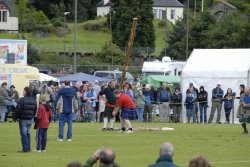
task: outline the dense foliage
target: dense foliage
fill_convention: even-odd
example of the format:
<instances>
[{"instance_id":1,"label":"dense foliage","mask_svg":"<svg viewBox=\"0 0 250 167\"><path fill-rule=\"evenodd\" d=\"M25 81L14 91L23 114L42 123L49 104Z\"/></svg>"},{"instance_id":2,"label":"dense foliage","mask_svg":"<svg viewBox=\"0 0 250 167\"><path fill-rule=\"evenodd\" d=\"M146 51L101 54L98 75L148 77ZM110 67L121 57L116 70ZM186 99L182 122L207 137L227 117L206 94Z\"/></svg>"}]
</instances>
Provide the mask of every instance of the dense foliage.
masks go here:
<instances>
[{"instance_id":1,"label":"dense foliage","mask_svg":"<svg viewBox=\"0 0 250 167\"><path fill-rule=\"evenodd\" d=\"M204 0L204 12L201 14L201 0L189 0L190 13L189 17L189 35L188 56L194 48L250 48L250 0L226 0L237 8L237 12L223 16L223 19L216 19L210 12L210 8L219 2L219 0ZM121 48L127 45L129 39L133 17L138 17L138 22L134 44L135 48L154 48L146 52L150 54L153 52L155 47L155 30L152 22L154 18L152 10L153 0L112 0L113 3L111 15L112 31L112 42ZM56 29L65 32L64 27L66 27L64 23L64 12L71 12L67 17L67 21L74 21L74 4L75 0L14 0L16 4L16 12L19 17L19 22L20 32L43 32L39 34L45 35ZM184 17L176 22L173 26L173 30L166 34L163 38L167 42L166 54L174 59L181 60L186 60L186 28L187 18L184 13ZM102 0L77 0L78 4L78 22L81 22L96 18L96 5ZM111 51L113 51L114 62L119 64L122 53L118 48L107 43L102 50L97 56L100 61L111 64ZM83 27L88 30L93 31L107 31L110 23L110 16L108 15L107 20L104 19L93 23L86 22ZM138 51L133 49L133 55L138 54L145 55L141 49ZM186 4L188 0L179 0L181 3ZM161 55L165 55L165 48ZM35 62L39 59L35 59L30 62ZM160 26L165 26L163 21ZM52 30L52 26L57 27ZM196 8L196 14L194 11Z\"/></svg>"},{"instance_id":2,"label":"dense foliage","mask_svg":"<svg viewBox=\"0 0 250 167\"><path fill-rule=\"evenodd\" d=\"M250 16L247 12L246 14L238 11L228 14L221 19L216 19L208 10L207 12L201 13L194 18L192 15L189 18L189 33L188 40L189 38L188 47L188 56L194 48L250 48L250 35L249 37L250 29ZM174 26L173 30L168 38L167 43L168 41L167 55L174 59L181 60L186 60L186 29L187 21L185 15L184 18L178 21Z\"/></svg>"},{"instance_id":3,"label":"dense foliage","mask_svg":"<svg viewBox=\"0 0 250 167\"><path fill-rule=\"evenodd\" d=\"M127 42L128 42L131 30L133 18L138 18L138 24L136 30L136 36L134 42L134 46L137 47L149 47L154 48L155 46L155 33L153 25L153 20L154 18L152 10L153 1L151 0L139 0L135 1L127 0L123 0L117 1L113 0L114 4L112 15L112 31L113 41L116 45L121 46L127 46Z\"/></svg>"}]
</instances>

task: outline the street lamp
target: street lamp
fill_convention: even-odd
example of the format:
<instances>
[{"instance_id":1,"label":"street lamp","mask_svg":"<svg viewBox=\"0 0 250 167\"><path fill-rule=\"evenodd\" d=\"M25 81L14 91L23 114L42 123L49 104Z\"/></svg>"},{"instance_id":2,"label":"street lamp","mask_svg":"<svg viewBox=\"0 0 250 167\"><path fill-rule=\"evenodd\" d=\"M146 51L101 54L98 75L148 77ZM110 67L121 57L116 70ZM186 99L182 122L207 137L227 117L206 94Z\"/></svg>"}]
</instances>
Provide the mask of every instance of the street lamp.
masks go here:
<instances>
[{"instance_id":1,"label":"street lamp","mask_svg":"<svg viewBox=\"0 0 250 167\"><path fill-rule=\"evenodd\" d=\"M77 0L73 1L75 2L75 9L74 24L74 73L76 73L76 56L77 42L77 37L76 39L77 31Z\"/></svg>"},{"instance_id":2,"label":"street lamp","mask_svg":"<svg viewBox=\"0 0 250 167\"><path fill-rule=\"evenodd\" d=\"M65 69L65 58L66 60L65 53L65 45L66 41L65 43L66 29L66 15L70 14L70 12L64 12L64 32L65 30L64 35L64 59L63 70L64 73Z\"/></svg>"},{"instance_id":3,"label":"street lamp","mask_svg":"<svg viewBox=\"0 0 250 167\"><path fill-rule=\"evenodd\" d=\"M111 60L112 66L111 67L113 71L114 69L114 61L113 52L113 48L112 44L113 46L112 33L112 13L116 13L115 12L113 8L113 4L111 4L109 14L110 18L109 16L110 25L111 37L110 45L111 49L110 47L111 51L111 55L112 61Z\"/></svg>"}]
</instances>

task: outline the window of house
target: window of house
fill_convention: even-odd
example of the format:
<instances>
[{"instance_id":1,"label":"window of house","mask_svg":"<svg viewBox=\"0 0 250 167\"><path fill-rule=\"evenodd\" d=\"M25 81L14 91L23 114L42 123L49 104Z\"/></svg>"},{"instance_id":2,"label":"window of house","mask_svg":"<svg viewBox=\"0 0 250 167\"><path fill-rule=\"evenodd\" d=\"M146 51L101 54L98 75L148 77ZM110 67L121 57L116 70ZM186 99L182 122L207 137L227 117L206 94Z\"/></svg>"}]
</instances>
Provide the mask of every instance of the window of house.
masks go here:
<instances>
[{"instance_id":1,"label":"window of house","mask_svg":"<svg viewBox=\"0 0 250 167\"><path fill-rule=\"evenodd\" d=\"M161 19L162 19L162 14L163 10L161 9L159 9L158 18Z\"/></svg>"},{"instance_id":2,"label":"window of house","mask_svg":"<svg viewBox=\"0 0 250 167\"><path fill-rule=\"evenodd\" d=\"M153 9L153 14L156 19L157 17L157 9Z\"/></svg>"},{"instance_id":3,"label":"window of house","mask_svg":"<svg viewBox=\"0 0 250 167\"><path fill-rule=\"evenodd\" d=\"M7 22L7 11L3 11L2 14L2 20L3 22Z\"/></svg>"},{"instance_id":4,"label":"window of house","mask_svg":"<svg viewBox=\"0 0 250 167\"><path fill-rule=\"evenodd\" d=\"M171 14L170 18L173 19L175 19L175 10L171 10Z\"/></svg>"}]
</instances>

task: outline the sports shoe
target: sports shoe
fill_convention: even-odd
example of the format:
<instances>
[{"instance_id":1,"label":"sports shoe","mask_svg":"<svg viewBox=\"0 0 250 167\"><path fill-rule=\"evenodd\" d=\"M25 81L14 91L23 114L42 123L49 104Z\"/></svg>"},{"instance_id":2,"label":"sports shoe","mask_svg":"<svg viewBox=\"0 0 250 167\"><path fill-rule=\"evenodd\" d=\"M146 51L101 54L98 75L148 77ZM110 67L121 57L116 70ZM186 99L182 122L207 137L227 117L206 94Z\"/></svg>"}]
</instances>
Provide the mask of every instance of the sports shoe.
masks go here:
<instances>
[{"instance_id":1,"label":"sports shoe","mask_svg":"<svg viewBox=\"0 0 250 167\"><path fill-rule=\"evenodd\" d=\"M32 152L41 152L41 150L37 150L36 149L32 150Z\"/></svg>"},{"instance_id":2,"label":"sports shoe","mask_svg":"<svg viewBox=\"0 0 250 167\"><path fill-rule=\"evenodd\" d=\"M118 133L125 133L125 131L121 130L119 130Z\"/></svg>"},{"instance_id":3,"label":"sports shoe","mask_svg":"<svg viewBox=\"0 0 250 167\"><path fill-rule=\"evenodd\" d=\"M124 133L134 133L134 131L130 130L129 130Z\"/></svg>"},{"instance_id":4,"label":"sports shoe","mask_svg":"<svg viewBox=\"0 0 250 167\"><path fill-rule=\"evenodd\" d=\"M71 142L73 140L71 139L67 139L68 142Z\"/></svg>"},{"instance_id":5,"label":"sports shoe","mask_svg":"<svg viewBox=\"0 0 250 167\"><path fill-rule=\"evenodd\" d=\"M63 139L57 139L58 142L63 142Z\"/></svg>"},{"instance_id":6,"label":"sports shoe","mask_svg":"<svg viewBox=\"0 0 250 167\"><path fill-rule=\"evenodd\" d=\"M102 128L101 131L107 131L107 128Z\"/></svg>"},{"instance_id":7,"label":"sports shoe","mask_svg":"<svg viewBox=\"0 0 250 167\"><path fill-rule=\"evenodd\" d=\"M109 131L113 131L115 129L111 128L108 128Z\"/></svg>"},{"instance_id":8,"label":"sports shoe","mask_svg":"<svg viewBox=\"0 0 250 167\"><path fill-rule=\"evenodd\" d=\"M248 134L248 131L246 130L244 130L243 134Z\"/></svg>"},{"instance_id":9,"label":"sports shoe","mask_svg":"<svg viewBox=\"0 0 250 167\"><path fill-rule=\"evenodd\" d=\"M42 152L46 152L46 150L42 150Z\"/></svg>"}]
</instances>

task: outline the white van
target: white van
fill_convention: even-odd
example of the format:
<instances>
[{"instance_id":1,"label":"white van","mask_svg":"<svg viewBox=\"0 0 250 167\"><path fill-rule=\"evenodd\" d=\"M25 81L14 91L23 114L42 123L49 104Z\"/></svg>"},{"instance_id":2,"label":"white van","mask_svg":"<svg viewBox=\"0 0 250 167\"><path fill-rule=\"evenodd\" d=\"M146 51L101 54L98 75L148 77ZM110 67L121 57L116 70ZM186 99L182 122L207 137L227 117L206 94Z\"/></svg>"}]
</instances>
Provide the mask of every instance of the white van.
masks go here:
<instances>
[{"instance_id":1,"label":"white van","mask_svg":"<svg viewBox=\"0 0 250 167\"><path fill-rule=\"evenodd\" d=\"M180 76L183 68L186 62L176 61L172 61L170 57L164 57L163 56L162 61L157 60L159 61L144 62L143 64L142 71L142 76L143 78L148 76L149 75L158 75L175 76Z\"/></svg>"},{"instance_id":2,"label":"white van","mask_svg":"<svg viewBox=\"0 0 250 167\"><path fill-rule=\"evenodd\" d=\"M120 82L122 75L122 71L115 70L113 71L96 71L94 72L94 76L103 77L110 79L114 79L118 81L119 82ZM126 72L125 81L131 83L132 85L134 81L134 77L130 74L132 73Z\"/></svg>"}]
</instances>

